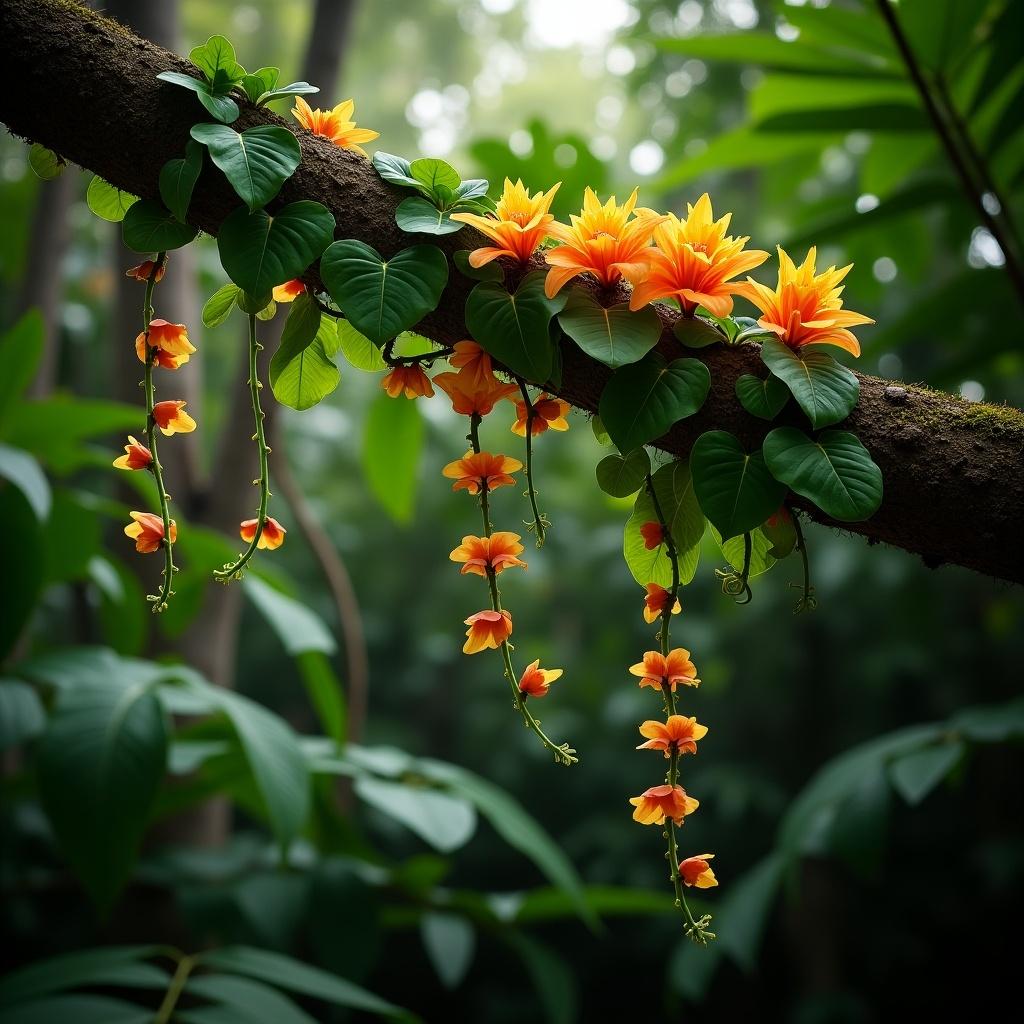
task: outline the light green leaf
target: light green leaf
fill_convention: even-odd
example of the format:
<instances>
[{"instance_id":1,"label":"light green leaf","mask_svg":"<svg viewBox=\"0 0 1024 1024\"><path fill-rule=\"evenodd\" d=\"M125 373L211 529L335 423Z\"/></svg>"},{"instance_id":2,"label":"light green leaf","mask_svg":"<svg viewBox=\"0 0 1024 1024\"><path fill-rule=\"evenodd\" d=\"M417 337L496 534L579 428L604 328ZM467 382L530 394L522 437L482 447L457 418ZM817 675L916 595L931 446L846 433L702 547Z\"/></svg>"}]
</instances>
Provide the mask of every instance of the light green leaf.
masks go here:
<instances>
[{"instance_id":1,"label":"light green leaf","mask_svg":"<svg viewBox=\"0 0 1024 1024\"><path fill-rule=\"evenodd\" d=\"M149 200L141 200L131 205L124 217L122 224L122 233L125 244L137 253L159 252L180 248L193 240L197 233L196 229L177 220L174 215L159 203Z\"/></svg>"},{"instance_id":2,"label":"light green leaf","mask_svg":"<svg viewBox=\"0 0 1024 1024\"><path fill-rule=\"evenodd\" d=\"M263 67L254 72L246 74L239 84L249 100L258 106L260 97L264 94L275 88L279 79L280 69L275 67Z\"/></svg>"},{"instance_id":3,"label":"light green leaf","mask_svg":"<svg viewBox=\"0 0 1024 1024\"><path fill-rule=\"evenodd\" d=\"M245 69L237 62L233 46L223 35L213 35L203 44L190 50L189 58L205 76L215 92L228 92L232 86L241 82L245 76Z\"/></svg>"},{"instance_id":4,"label":"light green leaf","mask_svg":"<svg viewBox=\"0 0 1024 1024\"><path fill-rule=\"evenodd\" d=\"M309 95L319 93L320 88L303 81L299 81L280 87L276 87L263 92L256 100L257 105L261 106L278 99L289 98L300 95Z\"/></svg>"},{"instance_id":5,"label":"light green leaf","mask_svg":"<svg viewBox=\"0 0 1024 1024\"><path fill-rule=\"evenodd\" d=\"M353 782L356 796L386 815L399 821L440 852L449 853L463 846L472 836L476 827L476 812L472 804L463 799L436 789L410 786L399 782L389 781L361 775Z\"/></svg>"},{"instance_id":6,"label":"light green leaf","mask_svg":"<svg viewBox=\"0 0 1024 1024\"><path fill-rule=\"evenodd\" d=\"M140 201L138 197L117 188L98 176L93 176L87 189L86 197L87 205L93 214L107 221L117 223L124 219L130 207Z\"/></svg>"},{"instance_id":7,"label":"light green leaf","mask_svg":"<svg viewBox=\"0 0 1024 1024\"><path fill-rule=\"evenodd\" d=\"M818 350L805 350L798 354L778 339L767 339L761 347L762 359L771 372L787 386L816 429L839 422L847 417L856 405L859 395L859 384L855 374L829 354Z\"/></svg>"},{"instance_id":8,"label":"light green leaf","mask_svg":"<svg viewBox=\"0 0 1024 1024\"><path fill-rule=\"evenodd\" d=\"M251 573L242 580L242 589L268 622L289 655L294 656L311 651L332 655L336 653L337 647L333 637L322 620L305 605L270 585Z\"/></svg>"},{"instance_id":9,"label":"light green leaf","mask_svg":"<svg viewBox=\"0 0 1024 1024\"><path fill-rule=\"evenodd\" d=\"M650 459L646 449L640 448L630 452L624 457L617 453L610 454L601 460L596 467L597 482L602 491L614 497L627 497L635 493L644 485L651 468Z\"/></svg>"},{"instance_id":10,"label":"light green leaf","mask_svg":"<svg viewBox=\"0 0 1024 1024\"><path fill-rule=\"evenodd\" d=\"M421 188L421 183L412 176L411 163L404 158L378 150L372 158L373 165L382 179L388 183L404 187Z\"/></svg>"},{"instance_id":11,"label":"light green leaf","mask_svg":"<svg viewBox=\"0 0 1024 1024\"><path fill-rule=\"evenodd\" d=\"M460 176L456 170L443 160L432 158L423 158L413 161L409 166L409 176L430 195L436 196L439 186L453 191L459 188L461 181Z\"/></svg>"},{"instance_id":12,"label":"light green leaf","mask_svg":"<svg viewBox=\"0 0 1024 1024\"><path fill-rule=\"evenodd\" d=\"M179 221L185 223L192 192L202 169L203 153L201 146L190 140L186 145L186 158L177 158L167 161L161 170L159 178L159 190L163 202Z\"/></svg>"},{"instance_id":13,"label":"light green leaf","mask_svg":"<svg viewBox=\"0 0 1024 1024\"><path fill-rule=\"evenodd\" d=\"M293 352L282 345L271 361L270 382L275 398L288 407L301 411L316 405L337 388L341 378L340 372L325 350L322 342L317 334L306 346Z\"/></svg>"},{"instance_id":14,"label":"light green leaf","mask_svg":"<svg viewBox=\"0 0 1024 1024\"><path fill-rule=\"evenodd\" d=\"M30 148L29 155L29 166L36 176L43 180L52 180L60 176L67 166L66 162L53 151L38 143L33 143Z\"/></svg>"},{"instance_id":15,"label":"light green leaf","mask_svg":"<svg viewBox=\"0 0 1024 1024\"><path fill-rule=\"evenodd\" d=\"M420 459L424 436L424 425L416 402L403 398L392 399L382 393L371 404L366 418L362 455L363 468L371 491L394 521L403 524L411 520L414 509Z\"/></svg>"},{"instance_id":16,"label":"light green leaf","mask_svg":"<svg viewBox=\"0 0 1024 1024\"><path fill-rule=\"evenodd\" d=\"M39 309L32 309L27 312L11 327L0 336L0 427L13 403L23 394L35 375L43 352L43 322Z\"/></svg>"},{"instance_id":17,"label":"light green leaf","mask_svg":"<svg viewBox=\"0 0 1024 1024\"><path fill-rule=\"evenodd\" d=\"M751 552L748 577L753 578L766 572L775 565L777 558L772 552L772 543L760 527L750 532L751 542ZM740 535L723 542L720 534L714 526L710 526L711 533L719 545L726 560L737 572L742 572L744 566L745 550L744 535Z\"/></svg>"},{"instance_id":18,"label":"light green leaf","mask_svg":"<svg viewBox=\"0 0 1024 1024\"><path fill-rule=\"evenodd\" d=\"M202 310L202 322L208 328L215 328L225 321L235 306L240 290L236 285L229 283L219 288L205 303Z\"/></svg>"},{"instance_id":19,"label":"light green leaf","mask_svg":"<svg viewBox=\"0 0 1024 1024\"><path fill-rule=\"evenodd\" d=\"M429 958L444 986L449 989L457 988L471 966L475 949L475 932L471 923L463 916L439 912L428 912L422 916L420 923L421 937Z\"/></svg>"},{"instance_id":20,"label":"light green leaf","mask_svg":"<svg viewBox=\"0 0 1024 1024\"><path fill-rule=\"evenodd\" d=\"M465 226L451 219L448 212L440 209L429 200L422 197L409 197L401 202L396 209L395 219L399 228L408 233L419 233L435 235L443 235L457 232Z\"/></svg>"},{"instance_id":21,"label":"light green leaf","mask_svg":"<svg viewBox=\"0 0 1024 1024\"><path fill-rule=\"evenodd\" d=\"M379 348L357 330L346 320L338 320L336 327L338 347L345 358L353 367L366 372L376 372L386 370L387 365Z\"/></svg>"},{"instance_id":22,"label":"light green leaf","mask_svg":"<svg viewBox=\"0 0 1024 1024\"><path fill-rule=\"evenodd\" d=\"M49 517L52 500L50 486L37 461L28 453L0 442L0 479L5 479L21 490L40 523L44 523Z\"/></svg>"},{"instance_id":23,"label":"light green leaf","mask_svg":"<svg viewBox=\"0 0 1024 1024\"><path fill-rule=\"evenodd\" d=\"M571 289L565 306L558 316L559 324L584 352L613 369L640 360L657 344L662 328L660 317L652 306L647 306L636 312L631 312L627 302L619 303L610 307L604 307L590 294L579 289Z\"/></svg>"}]
</instances>

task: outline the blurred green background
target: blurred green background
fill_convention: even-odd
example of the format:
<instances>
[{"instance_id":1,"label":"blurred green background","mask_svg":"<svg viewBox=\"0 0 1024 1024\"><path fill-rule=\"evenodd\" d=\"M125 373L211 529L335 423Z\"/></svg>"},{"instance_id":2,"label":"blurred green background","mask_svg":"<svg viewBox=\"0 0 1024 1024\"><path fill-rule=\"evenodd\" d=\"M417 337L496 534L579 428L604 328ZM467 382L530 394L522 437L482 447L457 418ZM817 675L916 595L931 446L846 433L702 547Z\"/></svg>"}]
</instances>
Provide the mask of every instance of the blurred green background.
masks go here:
<instances>
[{"instance_id":1,"label":"blurred green background","mask_svg":"<svg viewBox=\"0 0 1024 1024\"><path fill-rule=\"evenodd\" d=\"M539 869L483 821L459 849L444 853L367 801L342 792L345 814L328 814L287 873L266 866L272 844L257 817L238 808L160 825L147 839L137 875L111 918L100 924L63 865L16 756L8 764L1 858L8 963L110 941L239 942L280 950L353 979L428 1020L568 1021L625 1014L665 1020L880 1021L994 1003L1011 976L1022 880L1020 667L1024 654L1021 590L954 568L929 570L910 556L811 525L807 530L818 611L793 616L799 567L789 560L755 583L753 603L739 608L717 590L721 556L710 541L676 629L705 680L685 709L711 728L686 782L702 809L684 828L685 853L714 850L720 887L705 895L721 940L708 951L686 945L669 894L659 832L632 824L626 799L652 784L661 766L635 751L637 723L657 709L625 671L652 643L620 546L629 503L602 495L592 477L602 451L583 415L536 442L538 485L553 526L548 543L502 591L515 614L519 657L567 669L540 709L546 731L580 749L581 763L569 771L551 765L512 711L496 658L461 655L462 618L481 607L482 591L455 571L447 552L479 524L473 503L450 490L439 469L464 451L463 427L442 399L387 407L376 377L342 365L343 383L320 407L278 416L275 459L287 461L314 520L350 574L370 665L364 741L462 765L507 790L545 827L576 867L603 925L587 927ZM328 49L319 106L354 97L358 124L382 132L372 150L441 157L497 186L506 173L539 190L561 179L558 215L577 209L585 184L677 212L704 192L758 248L819 246L819 264L855 262L843 299L878 322L862 331L861 371L1020 406L1024 401L1020 304L1000 244L953 170L875 3L744 0L367 0L319 5L351 13L315 39ZM118 517L127 498L105 464L122 442L96 431L71 451L56 434L34 452L50 472L56 503L40 549L43 575L4 591L5 616L29 619L10 662L74 644L109 645L126 656L180 658L282 714L300 733L322 733L304 682L329 663L346 689L353 662L325 571L277 484L274 511L290 530L288 543L260 567L328 625L339 653L293 657L252 599L216 589L187 564L220 563L215 531L227 531L248 493L223 494L221 468L248 442L231 417L243 343L240 320L206 331L197 310L224 280L211 240L173 261L156 313L186 323L199 352L182 381L201 429L177 450L169 489L209 537L188 549L176 606L154 623L141 596L156 568L142 559L140 585ZM123 286L120 232L92 216L83 202L89 174L37 182L18 139L0 139L0 311L9 326L27 305L42 304L52 353L35 395L134 402L139 285ZM1024 172L1024 6L1014 0L901 0L897 12L928 81L956 112L977 156L975 193L1013 248ZM183 52L217 31L229 36L245 66L280 65L289 81L309 65L313 1L135 0L109 10ZM874 742L920 723L942 723L924 760L897 769L904 748ZM511 405L483 424L484 447L518 454ZM493 501L498 528L517 529L526 505L510 487ZM416 458L399 458L388 431L403 429ZM3 576L22 580L8 543Z\"/></svg>"}]
</instances>

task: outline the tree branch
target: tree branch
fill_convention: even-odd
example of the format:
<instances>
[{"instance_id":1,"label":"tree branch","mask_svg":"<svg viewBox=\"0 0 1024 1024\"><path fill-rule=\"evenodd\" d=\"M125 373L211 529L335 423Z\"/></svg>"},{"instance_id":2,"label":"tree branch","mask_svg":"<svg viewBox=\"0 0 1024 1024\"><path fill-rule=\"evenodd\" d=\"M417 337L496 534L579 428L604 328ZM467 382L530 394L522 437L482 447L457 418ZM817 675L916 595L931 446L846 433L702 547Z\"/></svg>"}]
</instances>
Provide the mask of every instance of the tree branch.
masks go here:
<instances>
[{"instance_id":1,"label":"tree branch","mask_svg":"<svg viewBox=\"0 0 1024 1024\"><path fill-rule=\"evenodd\" d=\"M857 409L842 426L856 432L881 467L885 481L884 504L868 523L837 524L801 501L813 519L920 555L928 565L959 564L998 578L1024 583L1024 472L1024 414L1011 408L969 403L949 395L860 375L861 397ZM191 94L155 78L163 70L195 71L191 63L66 0L0 0L0 58L14 87L0 91L0 118L19 136L42 143L120 187L149 198L158 198L157 177L165 161L183 154L191 125L206 116ZM402 233L393 220L400 192L383 183L367 161L289 123L302 145L303 161L275 203L314 198L328 206L337 220L337 236L365 240L387 256L423 238ZM741 373L765 374L755 345L733 349L711 348L694 353L712 368L712 390L701 413L676 425L657 445L684 458L696 437L706 429L728 429L750 447L759 443L769 426L743 412L734 395L734 382ZM610 371L563 341L564 369L560 395L582 410L594 412ZM188 216L195 225L214 235L224 217L240 204L218 171L207 166L196 188ZM454 271L439 307L418 328L442 345L465 337L464 301L473 283ZM238 129L261 123L284 124L275 114L243 103ZM469 229L435 240L446 252L477 246L479 237ZM659 348L670 357L681 351L670 330L675 314L661 307L665 329Z\"/></svg>"}]
</instances>

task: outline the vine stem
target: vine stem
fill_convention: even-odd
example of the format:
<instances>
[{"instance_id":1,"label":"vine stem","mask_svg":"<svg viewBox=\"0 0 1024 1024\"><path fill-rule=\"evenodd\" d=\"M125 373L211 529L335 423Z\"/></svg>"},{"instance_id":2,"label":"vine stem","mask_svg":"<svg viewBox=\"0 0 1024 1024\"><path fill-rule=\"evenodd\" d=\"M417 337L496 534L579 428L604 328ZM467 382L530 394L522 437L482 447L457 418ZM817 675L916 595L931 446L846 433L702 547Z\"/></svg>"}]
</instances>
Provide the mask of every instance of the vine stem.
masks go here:
<instances>
[{"instance_id":1,"label":"vine stem","mask_svg":"<svg viewBox=\"0 0 1024 1024\"><path fill-rule=\"evenodd\" d=\"M803 569L803 591L801 599L797 602L796 611L813 610L816 604L816 599L813 595L813 589L810 582L810 574L809 561L804 534L798 516L791 512L792 519L797 539L796 547L801 556Z\"/></svg>"},{"instance_id":2,"label":"vine stem","mask_svg":"<svg viewBox=\"0 0 1024 1024\"><path fill-rule=\"evenodd\" d=\"M255 553L264 529L270 495L268 459L271 449L267 446L264 427L264 415L260 401L261 384L258 375L258 355L262 348L256 337L256 314L249 314L249 387L255 427L254 438L257 442L259 454L260 474L258 482L260 489L260 500L256 528L252 539L244 553L234 562L214 571L214 577L223 582L240 578L242 570Z\"/></svg>"},{"instance_id":3,"label":"vine stem","mask_svg":"<svg viewBox=\"0 0 1024 1024\"><path fill-rule=\"evenodd\" d=\"M536 532L536 547L541 548L545 540L545 530L544 519L538 507L537 496L533 478L533 438L532 425L538 414L536 412L525 382L522 378L515 376L522 395L526 410L526 420L525 424L526 432L525 442L526 446L526 472L528 487L527 494L529 498L534 517L533 526Z\"/></svg>"},{"instance_id":4,"label":"vine stem","mask_svg":"<svg viewBox=\"0 0 1024 1024\"><path fill-rule=\"evenodd\" d=\"M672 567L672 584L668 599L662 613L662 624L659 636L662 656L667 656L670 649L670 624L672 612L678 597L680 582L677 552L668 522L656 494L652 477L649 472L646 476L647 489L660 525L668 556Z\"/></svg>"},{"instance_id":5,"label":"vine stem","mask_svg":"<svg viewBox=\"0 0 1024 1024\"><path fill-rule=\"evenodd\" d=\"M146 283L143 313L144 343L146 356L144 383L146 407L146 429L147 443L152 457L151 468L156 486L163 528L162 546L164 553L163 583L158 594L150 597L153 613L165 611L172 592L173 575L176 570L173 561L173 543L171 536L169 496L166 492L161 464L158 456L157 427L154 416L155 398L154 372L157 351L149 345L151 323L154 315L153 296L157 279L166 260L166 252L159 252Z\"/></svg>"},{"instance_id":6,"label":"vine stem","mask_svg":"<svg viewBox=\"0 0 1024 1024\"><path fill-rule=\"evenodd\" d=\"M428 352L407 356L398 356L394 355L395 338L385 343L380 352L386 365L393 368L431 363L437 359L446 358L456 352L453 347L446 346Z\"/></svg>"},{"instance_id":7,"label":"vine stem","mask_svg":"<svg viewBox=\"0 0 1024 1024\"><path fill-rule=\"evenodd\" d=\"M153 1024L167 1024L171 1019L179 999L190 975L199 960L193 955L186 955L180 957L175 971L164 998L153 1019Z\"/></svg>"},{"instance_id":8,"label":"vine stem","mask_svg":"<svg viewBox=\"0 0 1024 1024\"><path fill-rule=\"evenodd\" d=\"M526 695L519 690L511 657L512 646L505 639L500 645L504 666L504 673L509 682L513 697L513 705L522 715L525 725L537 735L544 747L552 753L559 764L570 766L578 761L572 748L567 744L556 744L543 730L540 723L526 705ZM480 503L484 535L488 539L493 532L489 517L488 487L485 479L481 479ZM486 571L492 610L498 612L502 611L495 573L492 567L488 565ZM468 438L475 453L480 454L479 427L482 418L474 412L470 419L470 431Z\"/></svg>"}]
</instances>

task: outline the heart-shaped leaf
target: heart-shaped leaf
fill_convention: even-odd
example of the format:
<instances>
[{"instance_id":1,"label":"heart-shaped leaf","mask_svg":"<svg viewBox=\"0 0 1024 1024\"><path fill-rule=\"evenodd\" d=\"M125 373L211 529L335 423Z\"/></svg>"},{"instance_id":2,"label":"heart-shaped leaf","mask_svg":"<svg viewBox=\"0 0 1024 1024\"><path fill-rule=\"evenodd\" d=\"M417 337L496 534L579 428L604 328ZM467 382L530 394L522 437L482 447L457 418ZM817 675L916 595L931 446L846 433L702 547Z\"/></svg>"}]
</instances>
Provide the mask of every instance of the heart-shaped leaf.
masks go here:
<instances>
[{"instance_id":1,"label":"heart-shaped leaf","mask_svg":"<svg viewBox=\"0 0 1024 1024\"><path fill-rule=\"evenodd\" d=\"M382 179L391 184L404 187L421 188L420 182L412 176L411 167L411 162L399 156L381 151L376 151L372 159L372 164Z\"/></svg>"},{"instance_id":2,"label":"heart-shaped leaf","mask_svg":"<svg viewBox=\"0 0 1024 1024\"><path fill-rule=\"evenodd\" d=\"M38 143L33 143L29 151L29 165L35 175L42 180L52 180L60 176L67 166L66 162L53 151Z\"/></svg>"},{"instance_id":3,"label":"heart-shaped leaf","mask_svg":"<svg viewBox=\"0 0 1024 1024\"><path fill-rule=\"evenodd\" d=\"M421 158L410 163L409 174L420 187L431 196L437 196L439 188L449 189L452 193L461 186L461 178L457 171L449 164L442 160L434 158Z\"/></svg>"},{"instance_id":4,"label":"heart-shaped leaf","mask_svg":"<svg viewBox=\"0 0 1024 1024\"><path fill-rule=\"evenodd\" d=\"M218 234L218 248L222 265L234 283L251 295L264 295L277 285L300 276L321 254L330 243L335 225L333 215L320 203L305 200L283 206L272 216L262 209L252 213L240 207L224 220Z\"/></svg>"},{"instance_id":5,"label":"heart-shaped leaf","mask_svg":"<svg viewBox=\"0 0 1024 1024\"><path fill-rule=\"evenodd\" d=\"M215 328L225 321L235 306L237 297L240 293L239 287L230 283L224 285L211 296L204 305L202 311L202 322L208 328Z\"/></svg>"},{"instance_id":6,"label":"heart-shaped leaf","mask_svg":"<svg viewBox=\"0 0 1024 1024\"><path fill-rule=\"evenodd\" d=\"M736 379L735 390L738 399L745 410L752 415L767 420L773 420L787 403L790 392L780 379L771 374L763 380L753 375L745 374Z\"/></svg>"},{"instance_id":7,"label":"heart-shaped leaf","mask_svg":"<svg viewBox=\"0 0 1024 1024\"><path fill-rule=\"evenodd\" d=\"M122 222L122 232L124 243L133 250L140 253L159 252L179 248L191 242L197 234L197 229L181 222L160 203L150 200L140 200L129 208Z\"/></svg>"},{"instance_id":8,"label":"heart-shaped leaf","mask_svg":"<svg viewBox=\"0 0 1024 1024\"><path fill-rule=\"evenodd\" d=\"M431 245L418 245L401 251L386 262L372 246L353 239L334 242L321 257L321 275L330 295L356 329L380 346L413 326L437 306L448 277L447 262L442 251Z\"/></svg>"},{"instance_id":9,"label":"heart-shaped leaf","mask_svg":"<svg viewBox=\"0 0 1024 1024\"><path fill-rule=\"evenodd\" d=\"M202 146L193 141L189 141L186 146L186 157L168 160L162 168L159 177L159 190L163 202L179 221L185 223L188 208L193 190L202 168L203 154Z\"/></svg>"},{"instance_id":10,"label":"heart-shaped leaf","mask_svg":"<svg viewBox=\"0 0 1024 1024\"><path fill-rule=\"evenodd\" d=\"M660 336L662 327L660 318L653 307L647 306L636 312L630 312L628 303L619 303L607 309L587 293L579 289L572 289L558 320L563 330L584 352L613 369L638 361L654 347Z\"/></svg>"},{"instance_id":11,"label":"heart-shaped leaf","mask_svg":"<svg viewBox=\"0 0 1024 1024\"><path fill-rule=\"evenodd\" d=\"M139 201L139 197L118 188L96 175L91 180L86 193L87 205L93 214L109 222L117 223L122 221L131 207Z\"/></svg>"},{"instance_id":12,"label":"heart-shaped leaf","mask_svg":"<svg viewBox=\"0 0 1024 1024\"><path fill-rule=\"evenodd\" d=\"M300 411L311 407L335 390L340 380L340 373L326 350L325 341L334 345L334 323L322 316L315 302L305 294L296 299L285 325L280 346L271 361L269 377L275 398L284 405Z\"/></svg>"},{"instance_id":13,"label":"heart-shaped leaf","mask_svg":"<svg viewBox=\"0 0 1024 1024\"><path fill-rule=\"evenodd\" d=\"M517 374L535 383L544 383L551 376L554 365L553 344L549 329L552 318L565 304L566 297L564 293L554 299L547 298L544 291L544 273L537 271L526 274L515 293L510 293L498 282L485 282L477 285L469 295L466 305L466 323L473 338L491 355Z\"/></svg>"},{"instance_id":14,"label":"heart-shaped leaf","mask_svg":"<svg viewBox=\"0 0 1024 1024\"><path fill-rule=\"evenodd\" d=\"M771 476L761 451L747 454L733 435L723 431L711 431L701 435L694 444L690 458L696 496L704 513L725 540L753 530L779 508L787 489Z\"/></svg>"},{"instance_id":15,"label":"heart-shaped leaf","mask_svg":"<svg viewBox=\"0 0 1024 1024\"><path fill-rule=\"evenodd\" d=\"M661 436L680 420L697 412L703 404L709 391L711 379L707 366L696 359L678 359L669 364L656 352L651 352L641 361L618 369L612 374L600 398L599 411L605 427L620 451L630 451Z\"/></svg>"},{"instance_id":16,"label":"heart-shaped leaf","mask_svg":"<svg viewBox=\"0 0 1024 1024\"><path fill-rule=\"evenodd\" d=\"M796 493L812 501L825 513L837 521L856 522L868 519L880 506L883 493L882 474L866 449L852 432L825 430L814 440L795 428L778 428L769 433L764 442L764 457L773 475Z\"/></svg>"},{"instance_id":17,"label":"heart-shaped leaf","mask_svg":"<svg viewBox=\"0 0 1024 1024\"><path fill-rule=\"evenodd\" d=\"M199 124L192 127L190 135L198 142L206 146L215 165L222 170L235 191L252 211L264 206L278 194L282 185L294 172L301 160L301 149L295 136L285 128L271 125L263 125L247 129L240 133L225 125L215 124Z\"/></svg>"},{"instance_id":18,"label":"heart-shaped leaf","mask_svg":"<svg viewBox=\"0 0 1024 1024\"><path fill-rule=\"evenodd\" d=\"M422 197L410 197L400 202L395 215L396 223L404 231L411 233L419 233L441 235L454 233L462 229L464 224L452 221L448 213L440 209L427 199Z\"/></svg>"},{"instance_id":19,"label":"heart-shaped leaf","mask_svg":"<svg viewBox=\"0 0 1024 1024\"><path fill-rule=\"evenodd\" d=\"M829 354L815 349L805 350L798 354L776 338L769 338L762 345L762 359L775 376L785 383L815 428L831 425L845 419L856 405L859 394L859 383L854 373Z\"/></svg>"},{"instance_id":20,"label":"heart-shaped leaf","mask_svg":"<svg viewBox=\"0 0 1024 1024\"><path fill-rule=\"evenodd\" d=\"M232 86L242 81L246 73L244 68L237 62L232 44L223 35L213 35L205 43L190 50L189 58L204 74L215 92L228 92Z\"/></svg>"},{"instance_id":21,"label":"heart-shaped leaf","mask_svg":"<svg viewBox=\"0 0 1024 1024\"><path fill-rule=\"evenodd\" d=\"M673 330L676 337L684 346L696 349L703 348L726 340L726 336L718 327L699 316L680 318L675 324Z\"/></svg>"},{"instance_id":22,"label":"heart-shaped leaf","mask_svg":"<svg viewBox=\"0 0 1024 1024\"><path fill-rule=\"evenodd\" d=\"M194 92L206 110L219 121L226 124L234 122L239 116L239 108L233 99L226 95L215 95L208 83L183 73L167 71L157 75L158 79L180 86Z\"/></svg>"},{"instance_id":23,"label":"heart-shaped leaf","mask_svg":"<svg viewBox=\"0 0 1024 1024\"><path fill-rule=\"evenodd\" d=\"M636 493L644 484L651 467L647 451L642 447L628 453L625 457L616 453L608 455L599 462L596 468L597 482L602 491L614 497L624 498Z\"/></svg>"}]
</instances>

